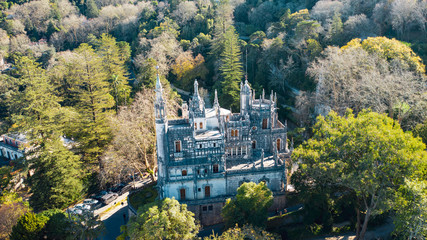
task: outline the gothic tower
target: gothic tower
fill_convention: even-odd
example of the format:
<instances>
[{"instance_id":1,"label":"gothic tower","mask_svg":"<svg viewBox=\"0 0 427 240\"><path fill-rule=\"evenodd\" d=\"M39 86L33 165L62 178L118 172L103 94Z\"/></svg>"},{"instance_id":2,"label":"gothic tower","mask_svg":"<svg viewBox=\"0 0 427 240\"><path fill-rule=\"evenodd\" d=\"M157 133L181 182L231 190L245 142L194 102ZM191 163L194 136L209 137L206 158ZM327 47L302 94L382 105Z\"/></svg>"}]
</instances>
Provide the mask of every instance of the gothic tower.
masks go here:
<instances>
[{"instance_id":1,"label":"gothic tower","mask_svg":"<svg viewBox=\"0 0 427 240\"><path fill-rule=\"evenodd\" d=\"M164 179L166 176L166 165L165 167L166 159L166 132L167 126L166 109L165 102L162 95L163 91L159 76L157 72L156 89L155 88L156 96L156 100L154 106L155 114L156 136L157 146L158 174L157 172L158 178L158 183L160 191L160 197L163 198L163 191L162 187L164 184Z\"/></svg>"},{"instance_id":2,"label":"gothic tower","mask_svg":"<svg viewBox=\"0 0 427 240\"><path fill-rule=\"evenodd\" d=\"M241 83L240 98L240 112L243 116L244 115L248 114L250 109L252 98L252 92L247 80L246 78L245 83L246 84Z\"/></svg>"}]
</instances>

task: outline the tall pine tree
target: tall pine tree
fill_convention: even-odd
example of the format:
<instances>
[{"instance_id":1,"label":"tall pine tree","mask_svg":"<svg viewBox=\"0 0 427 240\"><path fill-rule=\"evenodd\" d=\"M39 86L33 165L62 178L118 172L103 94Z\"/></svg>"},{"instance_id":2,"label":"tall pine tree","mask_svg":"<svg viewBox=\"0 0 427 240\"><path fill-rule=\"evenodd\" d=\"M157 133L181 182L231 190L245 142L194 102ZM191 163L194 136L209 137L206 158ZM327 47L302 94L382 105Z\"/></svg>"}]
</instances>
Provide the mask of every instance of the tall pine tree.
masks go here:
<instances>
[{"instance_id":1,"label":"tall pine tree","mask_svg":"<svg viewBox=\"0 0 427 240\"><path fill-rule=\"evenodd\" d=\"M229 27L225 34L224 49L221 55L221 60L220 69L222 80L221 84L222 88L220 102L222 106L227 107L231 107L234 111L239 110L239 98L240 90L239 85L242 80L243 74L241 59L241 52L237 34L234 27Z\"/></svg>"},{"instance_id":2,"label":"tall pine tree","mask_svg":"<svg viewBox=\"0 0 427 240\"><path fill-rule=\"evenodd\" d=\"M123 49L121 49L117 43L115 38L107 34L103 34L99 40L99 45L97 53L101 56L104 69L107 73L107 77L109 82L111 86L111 90L110 94L114 97L115 101L116 112L118 110L118 106L123 105L129 102L129 98L131 89L128 83L127 73L125 68L125 64L126 58L122 56Z\"/></svg>"},{"instance_id":3,"label":"tall pine tree","mask_svg":"<svg viewBox=\"0 0 427 240\"><path fill-rule=\"evenodd\" d=\"M36 157L31 160L33 164L31 166L35 171L34 175L30 177L31 194L30 201L30 205L37 211L55 208L62 208L66 207L71 203L75 201L81 196L83 188L82 177L82 172L80 164L80 157L74 154L65 147L63 145L62 141L58 138L51 140L44 140L38 148L38 153Z\"/></svg>"},{"instance_id":4,"label":"tall pine tree","mask_svg":"<svg viewBox=\"0 0 427 240\"><path fill-rule=\"evenodd\" d=\"M70 76L73 80L73 90L78 99L76 107L81 116L78 129L76 128L81 148L84 154L84 158L87 162L92 163L100 162L100 156L111 139L111 132L107 121L111 113L111 109L114 105L114 99L110 94L111 90L108 80L108 75L103 66L102 59L95 52L93 48L87 44L83 44L74 52L78 55L70 65Z\"/></svg>"},{"instance_id":5,"label":"tall pine tree","mask_svg":"<svg viewBox=\"0 0 427 240\"><path fill-rule=\"evenodd\" d=\"M26 132L30 139L49 137L52 135L58 135L63 129L65 123L72 112L70 109L64 108L59 104L60 98L54 94L54 89L47 76L45 70L41 68L39 64L32 59L24 56L18 59L16 65L16 73L19 77L18 83L20 90L13 92L13 99L10 103L9 110L12 114L12 120L14 123L14 128L19 131Z\"/></svg>"}]
</instances>

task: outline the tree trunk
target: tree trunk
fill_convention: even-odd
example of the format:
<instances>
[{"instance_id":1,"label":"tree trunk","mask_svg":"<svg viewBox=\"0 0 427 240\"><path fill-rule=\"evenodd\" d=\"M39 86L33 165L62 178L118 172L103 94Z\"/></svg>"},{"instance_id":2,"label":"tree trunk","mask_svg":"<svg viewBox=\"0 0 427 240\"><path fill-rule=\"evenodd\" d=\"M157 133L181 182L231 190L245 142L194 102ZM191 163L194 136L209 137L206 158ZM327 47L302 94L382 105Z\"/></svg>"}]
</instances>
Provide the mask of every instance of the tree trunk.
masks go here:
<instances>
[{"instance_id":1,"label":"tree trunk","mask_svg":"<svg viewBox=\"0 0 427 240\"><path fill-rule=\"evenodd\" d=\"M361 229L359 240L363 240L365 239L365 235L367 228L368 223L370 215L371 215L371 208L367 208L367 210L364 220L362 230Z\"/></svg>"},{"instance_id":2,"label":"tree trunk","mask_svg":"<svg viewBox=\"0 0 427 240\"><path fill-rule=\"evenodd\" d=\"M359 239L360 235L360 223L361 219L360 214L360 210L357 206L356 211L357 216L356 231L356 239Z\"/></svg>"}]
</instances>

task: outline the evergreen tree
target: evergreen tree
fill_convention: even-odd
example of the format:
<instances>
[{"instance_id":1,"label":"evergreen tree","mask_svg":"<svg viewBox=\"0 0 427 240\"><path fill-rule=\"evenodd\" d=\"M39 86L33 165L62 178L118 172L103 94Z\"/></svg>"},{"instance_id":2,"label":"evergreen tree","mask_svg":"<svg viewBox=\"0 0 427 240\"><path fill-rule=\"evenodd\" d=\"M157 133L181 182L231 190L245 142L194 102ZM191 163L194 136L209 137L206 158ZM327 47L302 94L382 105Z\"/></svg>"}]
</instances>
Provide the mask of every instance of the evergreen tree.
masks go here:
<instances>
[{"instance_id":1,"label":"evergreen tree","mask_svg":"<svg viewBox=\"0 0 427 240\"><path fill-rule=\"evenodd\" d=\"M109 142L111 137L111 132L108 126L108 116L110 116L110 110L114 105L114 98L110 95L111 89L109 88L108 73L104 70L102 60L88 44L83 44L74 52L79 55L70 66L69 70L74 84L73 90L78 100L76 107L81 117L78 128L76 128L80 146L84 153L84 159L90 163L100 162L99 158L105 147Z\"/></svg>"},{"instance_id":2,"label":"evergreen tree","mask_svg":"<svg viewBox=\"0 0 427 240\"><path fill-rule=\"evenodd\" d=\"M239 109L239 98L240 90L239 85L242 80L243 74L241 59L241 53L237 35L234 27L230 27L225 34L224 49L221 55L221 67L220 65L221 76L223 80L221 84L222 90L222 96L220 99L221 105L225 107L230 107L235 111Z\"/></svg>"},{"instance_id":3,"label":"evergreen tree","mask_svg":"<svg viewBox=\"0 0 427 240\"><path fill-rule=\"evenodd\" d=\"M339 13L335 13L335 14L333 17L333 19L328 31L327 37L332 44L336 44L339 45L342 43L343 25L340 14Z\"/></svg>"},{"instance_id":4,"label":"evergreen tree","mask_svg":"<svg viewBox=\"0 0 427 240\"><path fill-rule=\"evenodd\" d=\"M72 112L69 110L61 107L59 103L60 98L53 94L54 90L53 86L51 85L44 69L42 69L38 63L31 59L25 56L18 59L16 65L16 73L19 77L18 84L21 91L15 91L9 108L12 113L12 119L17 129L27 132L27 134L31 139L48 137L56 133L61 132L68 117Z\"/></svg>"},{"instance_id":5,"label":"evergreen tree","mask_svg":"<svg viewBox=\"0 0 427 240\"><path fill-rule=\"evenodd\" d=\"M125 67L125 63L127 56L126 46L122 46L121 49L117 43L115 38L103 33L99 41L98 53L102 59L103 66L107 74L107 78L111 86L110 94L114 97L115 101L116 111L118 110L118 106L122 105L126 105L129 101L130 91L130 87L128 84L128 80L127 73ZM129 44L127 46L129 49Z\"/></svg>"},{"instance_id":6,"label":"evergreen tree","mask_svg":"<svg viewBox=\"0 0 427 240\"><path fill-rule=\"evenodd\" d=\"M85 15L89 18L94 18L98 17L99 13L98 7L97 6L94 0L86 0L84 7L85 9Z\"/></svg>"},{"instance_id":7,"label":"evergreen tree","mask_svg":"<svg viewBox=\"0 0 427 240\"><path fill-rule=\"evenodd\" d=\"M35 171L34 175L30 179L31 193L30 204L36 211L55 208L62 208L66 207L71 203L78 199L82 193L83 187L81 179L82 175L80 164L79 162L80 158L64 147L62 141L58 140L47 140L42 143L37 155L39 156L34 160L32 167Z\"/></svg>"},{"instance_id":8,"label":"evergreen tree","mask_svg":"<svg viewBox=\"0 0 427 240\"><path fill-rule=\"evenodd\" d=\"M41 216L40 217L32 212L27 212L26 214L20 217L16 225L12 228L12 232L10 236L10 240L31 240L42 239L43 235L43 229L48 219L47 217Z\"/></svg>"}]
</instances>

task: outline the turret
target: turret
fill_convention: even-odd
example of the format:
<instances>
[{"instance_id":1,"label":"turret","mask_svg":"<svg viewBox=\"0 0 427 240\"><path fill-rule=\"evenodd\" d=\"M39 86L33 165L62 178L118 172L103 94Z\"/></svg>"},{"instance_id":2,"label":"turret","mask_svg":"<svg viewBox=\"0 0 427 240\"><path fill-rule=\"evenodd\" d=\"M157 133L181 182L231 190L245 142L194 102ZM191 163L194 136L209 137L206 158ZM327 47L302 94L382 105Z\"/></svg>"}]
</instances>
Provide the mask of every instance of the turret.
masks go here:
<instances>
[{"instance_id":1,"label":"turret","mask_svg":"<svg viewBox=\"0 0 427 240\"><path fill-rule=\"evenodd\" d=\"M205 105L203 99L201 99L201 98L198 91L198 84L197 80L195 80L194 85L194 93L189 105L190 115L194 117L195 118L204 118L205 116Z\"/></svg>"},{"instance_id":2,"label":"turret","mask_svg":"<svg viewBox=\"0 0 427 240\"><path fill-rule=\"evenodd\" d=\"M157 72L156 87L155 91L156 93L155 112L155 116L156 122L165 122L166 118L166 105L162 95L163 93L163 89L160 80L159 75Z\"/></svg>"},{"instance_id":3,"label":"turret","mask_svg":"<svg viewBox=\"0 0 427 240\"><path fill-rule=\"evenodd\" d=\"M215 89L214 105L214 108L218 110L216 111L219 111L220 107L217 94L217 90Z\"/></svg>"},{"instance_id":4,"label":"turret","mask_svg":"<svg viewBox=\"0 0 427 240\"><path fill-rule=\"evenodd\" d=\"M241 102L240 109L240 113L243 115L247 115L251 107L252 103L252 91L249 85L246 76L245 84L241 83L240 102Z\"/></svg>"},{"instance_id":5,"label":"turret","mask_svg":"<svg viewBox=\"0 0 427 240\"><path fill-rule=\"evenodd\" d=\"M157 148L156 146L157 154L158 176L158 183L160 198L164 198L164 191L163 186L165 182L166 174L166 147L165 143L167 142L166 139L167 120L166 115L166 105L162 95L163 93L163 89L160 80L159 75L157 72L156 89L155 88L156 96L156 100L154 105L155 117L156 132L156 136Z\"/></svg>"}]
</instances>

